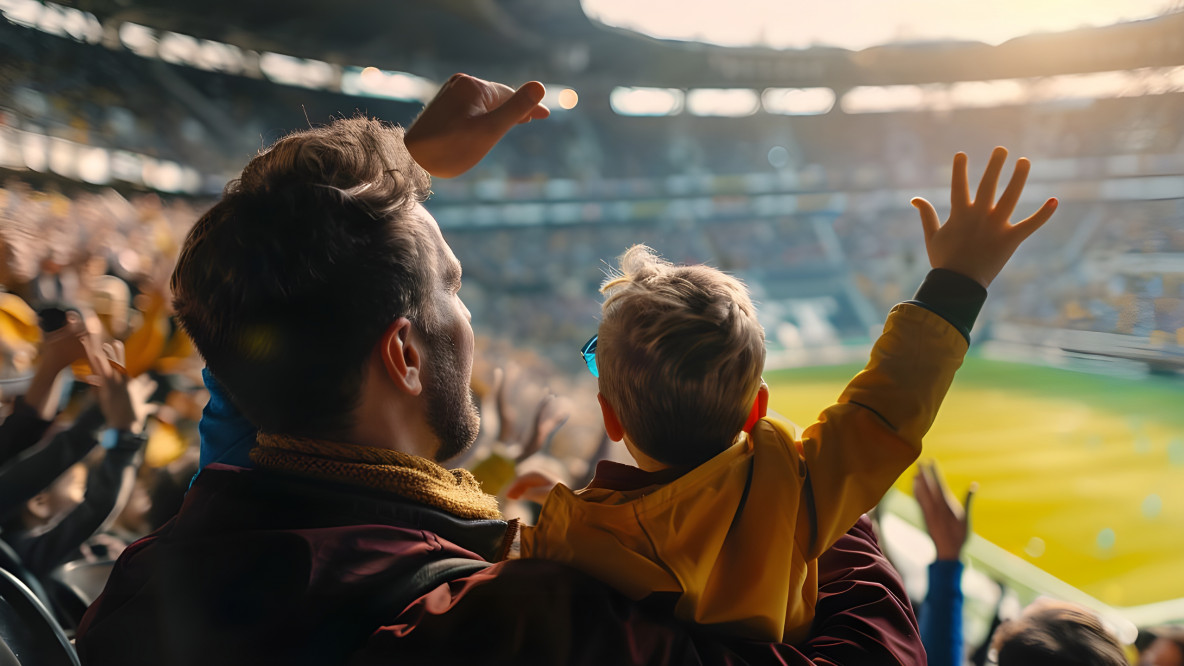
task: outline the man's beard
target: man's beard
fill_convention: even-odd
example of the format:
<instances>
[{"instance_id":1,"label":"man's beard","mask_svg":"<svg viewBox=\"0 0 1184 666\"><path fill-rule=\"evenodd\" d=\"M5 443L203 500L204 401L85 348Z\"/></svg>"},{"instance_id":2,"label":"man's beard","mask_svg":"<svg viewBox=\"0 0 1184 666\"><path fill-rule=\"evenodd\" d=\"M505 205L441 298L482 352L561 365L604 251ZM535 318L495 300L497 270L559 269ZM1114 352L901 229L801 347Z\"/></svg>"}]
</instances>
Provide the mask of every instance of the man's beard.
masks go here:
<instances>
[{"instance_id":1,"label":"man's beard","mask_svg":"<svg viewBox=\"0 0 1184 666\"><path fill-rule=\"evenodd\" d=\"M426 415L428 424L439 440L440 446L435 456L435 461L442 462L457 456L474 443L478 434L480 423L476 397L472 391L468 377L463 376L459 355L452 340L446 335L429 335L428 343L431 355L430 372L424 372L424 395L426 403Z\"/></svg>"}]
</instances>

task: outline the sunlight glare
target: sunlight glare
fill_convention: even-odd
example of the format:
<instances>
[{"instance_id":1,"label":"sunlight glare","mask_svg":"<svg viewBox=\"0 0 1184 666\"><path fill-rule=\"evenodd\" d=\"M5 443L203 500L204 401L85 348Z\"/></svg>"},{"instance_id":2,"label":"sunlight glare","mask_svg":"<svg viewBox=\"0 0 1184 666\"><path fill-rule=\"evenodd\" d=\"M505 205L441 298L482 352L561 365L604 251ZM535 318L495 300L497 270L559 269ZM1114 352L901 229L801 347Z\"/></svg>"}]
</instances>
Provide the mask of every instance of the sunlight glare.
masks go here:
<instances>
[{"instance_id":1,"label":"sunlight glare","mask_svg":"<svg viewBox=\"0 0 1184 666\"><path fill-rule=\"evenodd\" d=\"M828 2L807 2L803 0L733 0L725 6L714 0L581 0L584 12L593 20L660 38L706 42L729 46L768 46L776 48L804 48L823 45L857 50L888 43L963 40L998 44L1017 37L1038 32L1057 32L1148 18L1165 13L1171 5L1165 0L1003 0L987 3L968 0L832 0Z\"/></svg>"}]
</instances>

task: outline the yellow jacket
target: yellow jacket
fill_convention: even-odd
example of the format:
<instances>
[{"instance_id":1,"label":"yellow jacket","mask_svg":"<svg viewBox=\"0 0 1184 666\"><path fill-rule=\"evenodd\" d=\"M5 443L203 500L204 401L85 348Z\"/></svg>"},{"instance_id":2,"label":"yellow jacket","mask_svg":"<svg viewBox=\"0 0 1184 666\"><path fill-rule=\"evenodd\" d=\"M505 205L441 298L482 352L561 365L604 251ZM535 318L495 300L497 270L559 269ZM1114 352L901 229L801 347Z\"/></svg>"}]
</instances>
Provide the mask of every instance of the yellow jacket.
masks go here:
<instances>
[{"instance_id":1,"label":"yellow jacket","mask_svg":"<svg viewBox=\"0 0 1184 666\"><path fill-rule=\"evenodd\" d=\"M791 424L774 417L761 420L749 436L674 481L636 489L612 489L596 483L578 493L560 485L548 496L536 526L523 529L521 555L567 562L638 600L654 593L675 593L677 617L729 634L753 639L795 642L807 636L817 599L817 558L874 505L920 453L922 437L930 427L967 349L966 339L941 317L917 305L901 304L892 310L867 366L848 385L836 404L826 409L798 440Z\"/></svg>"}]
</instances>

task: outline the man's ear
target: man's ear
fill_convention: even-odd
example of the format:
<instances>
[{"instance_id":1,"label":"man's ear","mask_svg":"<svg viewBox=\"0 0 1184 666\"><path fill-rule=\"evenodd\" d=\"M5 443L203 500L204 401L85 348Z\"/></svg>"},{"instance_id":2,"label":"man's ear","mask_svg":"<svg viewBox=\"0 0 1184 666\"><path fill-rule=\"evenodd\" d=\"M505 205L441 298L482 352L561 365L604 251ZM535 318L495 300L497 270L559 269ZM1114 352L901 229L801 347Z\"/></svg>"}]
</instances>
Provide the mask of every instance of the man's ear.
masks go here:
<instances>
[{"instance_id":1,"label":"man's ear","mask_svg":"<svg viewBox=\"0 0 1184 666\"><path fill-rule=\"evenodd\" d=\"M411 395L419 395L423 389L422 376L424 359L419 341L415 338L410 320L401 317L390 325L379 341L378 350L388 377L397 387Z\"/></svg>"},{"instance_id":2,"label":"man's ear","mask_svg":"<svg viewBox=\"0 0 1184 666\"><path fill-rule=\"evenodd\" d=\"M48 521L51 517L50 495L46 492L42 492L27 500L25 507L27 512L35 518L41 521Z\"/></svg>"},{"instance_id":3,"label":"man's ear","mask_svg":"<svg viewBox=\"0 0 1184 666\"><path fill-rule=\"evenodd\" d=\"M614 410L602 394L598 393L598 400L601 407L603 420L607 434L612 441L619 442L624 438L624 430Z\"/></svg>"}]
</instances>

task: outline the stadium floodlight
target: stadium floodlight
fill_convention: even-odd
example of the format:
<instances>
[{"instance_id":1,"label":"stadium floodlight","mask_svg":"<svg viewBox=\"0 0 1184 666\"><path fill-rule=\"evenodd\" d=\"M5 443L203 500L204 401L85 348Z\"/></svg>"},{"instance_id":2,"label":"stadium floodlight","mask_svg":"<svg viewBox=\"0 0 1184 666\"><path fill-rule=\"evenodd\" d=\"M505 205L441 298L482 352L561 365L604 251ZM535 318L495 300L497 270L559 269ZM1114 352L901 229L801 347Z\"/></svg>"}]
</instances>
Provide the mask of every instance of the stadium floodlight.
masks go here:
<instances>
[{"instance_id":1,"label":"stadium floodlight","mask_svg":"<svg viewBox=\"0 0 1184 666\"><path fill-rule=\"evenodd\" d=\"M197 39L189 35L166 31L161 34L159 42L157 57L161 60L172 64L193 65L199 48Z\"/></svg>"},{"instance_id":2,"label":"stadium floodlight","mask_svg":"<svg viewBox=\"0 0 1184 666\"><path fill-rule=\"evenodd\" d=\"M119 38L124 47L141 57L156 58L159 42L155 32L152 28L132 22L123 22L119 27Z\"/></svg>"},{"instance_id":3,"label":"stadium floodlight","mask_svg":"<svg viewBox=\"0 0 1184 666\"><path fill-rule=\"evenodd\" d=\"M723 12L717 0L581 0L582 9L589 18L610 26L636 31L656 38L695 41L735 47L759 46L783 49L805 49L817 46L839 47L856 51L885 44L960 41L971 41L997 45L1014 38L1036 33L1068 31L1088 26L1096 27L1150 18L1173 11L1169 0L1062 0L1039 2L1028 0L997 0L990 4L992 12L968 11L969 3L944 0L849 0L809 3L780 0L731 0Z\"/></svg>"},{"instance_id":4,"label":"stadium floodlight","mask_svg":"<svg viewBox=\"0 0 1184 666\"><path fill-rule=\"evenodd\" d=\"M610 105L613 111L621 115L632 116L671 116L679 114L682 110L684 105L684 93L677 89L636 87L615 87L610 94Z\"/></svg>"},{"instance_id":5,"label":"stadium floodlight","mask_svg":"<svg viewBox=\"0 0 1184 666\"><path fill-rule=\"evenodd\" d=\"M926 109L931 105L926 90L916 85L895 85L891 86L861 86L853 88L843 95L840 104L843 111L850 114L891 112L898 111L914 111Z\"/></svg>"},{"instance_id":6,"label":"stadium floodlight","mask_svg":"<svg viewBox=\"0 0 1184 666\"><path fill-rule=\"evenodd\" d=\"M814 88L771 88L765 89L761 96L762 105L765 111L772 114L789 115L819 115L827 113L833 108L836 99L834 91L829 88L821 87Z\"/></svg>"},{"instance_id":7,"label":"stadium floodlight","mask_svg":"<svg viewBox=\"0 0 1184 666\"><path fill-rule=\"evenodd\" d=\"M949 87L949 101L952 108L987 108L1025 104L1028 97L1028 88L1024 81L1016 79L1002 79L998 80L957 82Z\"/></svg>"},{"instance_id":8,"label":"stadium floodlight","mask_svg":"<svg viewBox=\"0 0 1184 666\"><path fill-rule=\"evenodd\" d=\"M95 44L101 41L103 34L102 25L92 13L52 2L43 3L36 0L0 0L0 14L14 24L32 28L61 37L68 37L77 41Z\"/></svg>"},{"instance_id":9,"label":"stadium floodlight","mask_svg":"<svg viewBox=\"0 0 1184 666\"><path fill-rule=\"evenodd\" d=\"M100 147L81 147L78 152L77 163L77 172L80 179L88 183L100 185L107 184L110 179L110 158L107 150Z\"/></svg>"},{"instance_id":10,"label":"stadium floodlight","mask_svg":"<svg viewBox=\"0 0 1184 666\"><path fill-rule=\"evenodd\" d=\"M743 117L752 115L760 109L760 100L755 90L745 88L725 89L704 88L691 90L687 94L686 101L687 109L691 114L699 116Z\"/></svg>"},{"instance_id":11,"label":"stadium floodlight","mask_svg":"<svg viewBox=\"0 0 1184 666\"><path fill-rule=\"evenodd\" d=\"M265 52L261 55L259 64L262 72L271 82L312 89L328 89L333 86L336 76L336 68L329 63L313 59L304 59L271 52Z\"/></svg>"},{"instance_id":12,"label":"stadium floodlight","mask_svg":"<svg viewBox=\"0 0 1184 666\"><path fill-rule=\"evenodd\" d=\"M439 87L436 83L422 77L400 71L386 71L373 66L362 68L350 67L342 74L341 91L346 94L390 99L401 101L426 103L432 99Z\"/></svg>"}]
</instances>

